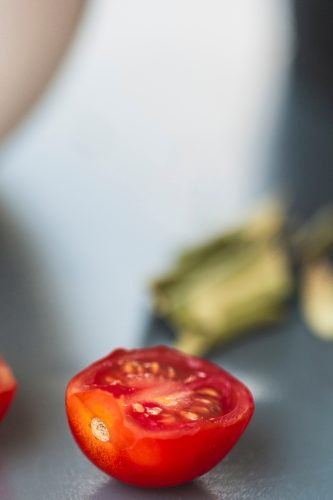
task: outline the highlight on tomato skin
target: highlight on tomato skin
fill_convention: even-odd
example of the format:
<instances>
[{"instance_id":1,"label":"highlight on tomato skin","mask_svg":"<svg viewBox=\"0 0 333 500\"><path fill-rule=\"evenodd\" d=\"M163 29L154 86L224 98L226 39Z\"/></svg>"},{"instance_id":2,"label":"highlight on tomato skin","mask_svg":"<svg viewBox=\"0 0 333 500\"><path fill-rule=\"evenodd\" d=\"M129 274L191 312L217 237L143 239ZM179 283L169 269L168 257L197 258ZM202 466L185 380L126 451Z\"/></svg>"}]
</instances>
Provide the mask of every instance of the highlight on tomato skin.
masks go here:
<instances>
[{"instance_id":1,"label":"highlight on tomato skin","mask_svg":"<svg viewBox=\"0 0 333 500\"><path fill-rule=\"evenodd\" d=\"M253 398L246 386L220 367L210 362L164 346L130 350L118 349L85 369L71 379L66 389L66 408L69 425L77 444L86 456L98 467L113 477L130 484L143 487L159 487L174 486L194 479L207 472L223 459L242 435L254 412Z\"/></svg>"},{"instance_id":2,"label":"highlight on tomato skin","mask_svg":"<svg viewBox=\"0 0 333 500\"><path fill-rule=\"evenodd\" d=\"M17 388L17 384L12 371L8 364L7 364L3 358L0 358L0 422L4 418L14 398Z\"/></svg>"}]
</instances>

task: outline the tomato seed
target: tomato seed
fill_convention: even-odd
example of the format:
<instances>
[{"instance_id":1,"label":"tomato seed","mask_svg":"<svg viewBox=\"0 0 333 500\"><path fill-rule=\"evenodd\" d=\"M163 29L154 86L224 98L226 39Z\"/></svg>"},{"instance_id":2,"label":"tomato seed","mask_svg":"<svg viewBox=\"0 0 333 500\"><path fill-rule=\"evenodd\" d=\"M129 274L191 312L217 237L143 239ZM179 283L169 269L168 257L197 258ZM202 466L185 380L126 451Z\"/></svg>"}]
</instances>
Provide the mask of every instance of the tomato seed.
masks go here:
<instances>
[{"instance_id":1,"label":"tomato seed","mask_svg":"<svg viewBox=\"0 0 333 500\"><path fill-rule=\"evenodd\" d=\"M191 420L193 421L198 419L199 417L196 413L189 411L184 411L180 412L181 416L189 420Z\"/></svg>"},{"instance_id":2,"label":"tomato seed","mask_svg":"<svg viewBox=\"0 0 333 500\"><path fill-rule=\"evenodd\" d=\"M170 366L168 366L167 370L167 374L169 378L174 379L176 375L176 372L174 368Z\"/></svg>"},{"instance_id":3,"label":"tomato seed","mask_svg":"<svg viewBox=\"0 0 333 500\"><path fill-rule=\"evenodd\" d=\"M98 417L93 417L90 424L92 433L99 441L104 442L108 442L110 438L109 432L107 427L103 420Z\"/></svg>"},{"instance_id":4,"label":"tomato seed","mask_svg":"<svg viewBox=\"0 0 333 500\"><path fill-rule=\"evenodd\" d=\"M154 407L152 408L148 408L146 409L147 413L151 414L152 415L157 415L161 413L162 411L162 409L158 407Z\"/></svg>"},{"instance_id":5,"label":"tomato seed","mask_svg":"<svg viewBox=\"0 0 333 500\"><path fill-rule=\"evenodd\" d=\"M159 371L160 367L159 363L155 362L152 362L151 365L151 371L155 376Z\"/></svg>"},{"instance_id":6,"label":"tomato seed","mask_svg":"<svg viewBox=\"0 0 333 500\"><path fill-rule=\"evenodd\" d=\"M134 366L132 362L126 362L123 367L123 371L128 374L134 372Z\"/></svg>"},{"instance_id":7,"label":"tomato seed","mask_svg":"<svg viewBox=\"0 0 333 500\"><path fill-rule=\"evenodd\" d=\"M202 388L204 389L199 389L196 391L200 394L201 394L213 397L218 397L219 395L219 394L215 389L211 388Z\"/></svg>"},{"instance_id":8,"label":"tomato seed","mask_svg":"<svg viewBox=\"0 0 333 500\"><path fill-rule=\"evenodd\" d=\"M166 414L168 415L163 415L162 419L161 420L162 423L167 424L171 424L175 423L176 420L174 416L170 414Z\"/></svg>"},{"instance_id":9,"label":"tomato seed","mask_svg":"<svg viewBox=\"0 0 333 500\"><path fill-rule=\"evenodd\" d=\"M192 408L195 413L202 414L206 414L210 413L210 410L209 409L205 407L200 407L202 406L198 407L196 406Z\"/></svg>"},{"instance_id":10,"label":"tomato seed","mask_svg":"<svg viewBox=\"0 0 333 500\"><path fill-rule=\"evenodd\" d=\"M197 402L207 405L207 404L210 405L212 404L212 401L211 400L199 397L200 398L196 397L195 400Z\"/></svg>"},{"instance_id":11,"label":"tomato seed","mask_svg":"<svg viewBox=\"0 0 333 500\"><path fill-rule=\"evenodd\" d=\"M143 413L145 410L144 406L140 403L133 403L132 406L133 410L139 413Z\"/></svg>"}]
</instances>

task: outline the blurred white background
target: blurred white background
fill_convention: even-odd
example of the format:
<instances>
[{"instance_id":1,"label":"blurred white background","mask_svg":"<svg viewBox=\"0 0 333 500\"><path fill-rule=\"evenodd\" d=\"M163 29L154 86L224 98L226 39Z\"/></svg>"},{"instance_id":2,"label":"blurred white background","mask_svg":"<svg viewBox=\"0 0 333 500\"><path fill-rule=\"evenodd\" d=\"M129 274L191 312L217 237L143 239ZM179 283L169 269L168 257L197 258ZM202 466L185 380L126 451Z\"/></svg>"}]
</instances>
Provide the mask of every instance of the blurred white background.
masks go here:
<instances>
[{"instance_id":1,"label":"blurred white background","mask_svg":"<svg viewBox=\"0 0 333 500\"><path fill-rule=\"evenodd\" d=\"M267 162L284 92L292 45L288 2L284 0L167 0L97 0L89 3L68 55L46 95L1 149L0 195L25 231L50 289L53 300L64 321L64 335L71 332L67 342L69 352L84 364L106 353L117 345L132 346L138 343L148 303L146 291L149 278L164 268L183 244L199 239L244 216L257 194Z\"/></svg>"}]
</instances>

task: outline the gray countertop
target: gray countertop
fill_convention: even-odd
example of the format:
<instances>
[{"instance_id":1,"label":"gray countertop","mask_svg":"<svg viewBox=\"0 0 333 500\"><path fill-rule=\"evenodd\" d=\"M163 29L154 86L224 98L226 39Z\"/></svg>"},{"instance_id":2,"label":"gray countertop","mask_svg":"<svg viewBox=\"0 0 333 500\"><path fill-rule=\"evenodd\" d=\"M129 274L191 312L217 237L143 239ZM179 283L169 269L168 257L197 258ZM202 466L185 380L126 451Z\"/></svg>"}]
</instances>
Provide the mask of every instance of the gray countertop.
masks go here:
<instances>
[{"instance_id":1,"label":"gray countertop","mask_svg":"<svg viewBox=\"0 0 333 500\"><path fill-rule=\"evenodd\" d=\"M255 499L310 499L330 500L333 486L333 443L332 420L333 407L332 374L333 345L318 341L305 329L296 311L292 312L287 325L247 338L211 358L245 381L253 391L256 404L255 414L247 431L235 448L223 462L199 480L185 486L163 490L143 490L129 487L109 478L90 464L78 449L69 432L64 412L64 392L67 381L82 365L71 360L61 333L59 320L47 312L47 287L37 280L32 261L24 254L12 227L3 222L1 226L0 291L0 341L2 352L12 364L19 382L19 390L13 407L0 429L0 500L54 500L64 499L93 500L150 498L155 499L199 499L206 498L230 500ZM136 344L146 345L170 340L159 322L149 322Z\"/></svg>"},{"instance_id":2,"label":"gray countertop","mask_svg":"<svg viewBox=\"0 0 333 500\"><path fill-rule=\"evenodd\" d=\"M168 490L146 491L128 487L108 478L85 459L70 436L64 413L64 387L72 372L68 369L54 369L46 351L37 353L33 343L23 353L29 363L20 363L20 356L11 355L10 359L19 376L19 392L14 407L0 430L0 491L2 500L71 499L99 499L171 498L186 499L194 498L245 499L330 499L333 485L332 383L332 365L333 347L318 342L307 333L295 316L288 327L251 338L213 358L235 374L251 373L251 377L243 377L257 395L255 415L245 435L224 462L202 478L188 485ZM52 359L62 358L62 353L53 351ZM24 334L33 342L33 336L27 329Z\"/></svg>"},{"instance_id":3,"label":"gray countertop","mask_svg":"<svg viewBox=\"0 0 333 500\"><path fill-rule=\"evenodd\" d=\"M146 324L150 314L145 289L149 277L165 267L182 244L201 238L247 213L267 161L267 145L281 100L290 53L286 3L265 0L225 2L180 1L171 2L102 0L90 3L74 46L59 76L35 112L1 150L0 201L0 351L12 365L19 381L19 390L11 412L0 427L0 500L33 500L182 499L267 500L331 500L333 488L333 362L333 345L320 342L308 333L294 308L286 325L251 337L217 354L212 358L247 383L254 395L257 409L247 432L229 456L214 470L191 484L169 490L143 490L131 488L110 479L88 462L78 449L69 433L64 410L64 389L72 374L117 346L129 347L167 340L159 323ZM304 142L304 133L296 144L292 133L292 151L313 144L313 126ZM327 128L327 143L331 144L331 128ZM310 115L300 122L315 123ZM297 173L291 177L299 189ZM291 120L291 131L300 126Z\"/></svg>"}]
</instances>

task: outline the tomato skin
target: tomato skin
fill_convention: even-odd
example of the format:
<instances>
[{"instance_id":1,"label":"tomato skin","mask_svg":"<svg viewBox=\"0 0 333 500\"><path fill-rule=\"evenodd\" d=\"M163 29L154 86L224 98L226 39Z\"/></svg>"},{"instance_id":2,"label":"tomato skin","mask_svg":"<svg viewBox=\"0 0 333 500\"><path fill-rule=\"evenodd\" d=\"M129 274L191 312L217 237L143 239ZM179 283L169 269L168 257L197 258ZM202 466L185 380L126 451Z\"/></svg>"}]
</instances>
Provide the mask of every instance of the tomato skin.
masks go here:
<instances>
[{"instance_id":1,"label":"tomato skin","mask_svg":"<svg viewBox=\"0 0 333 500\"><path fill-rule=\"evenodd\" d=\"M11 369L10 368L3 358L0 358L0 421L4 418L14 398L16 392L17 384Z\"/></svg>"},{"instance_id":2,"label":"tomato skin","mask_svg":"<svg viewBox=\"0 0 333 500\"><path fill-rule=\"evenodd\" d=\"M209 421L192 422L185 426L167 431L151 431L137 427L124 415L123 398L116 398L111 394L97 387L89 388L84 384L80 388L80 382L88 372L95 369L106 360L120 352L114 353L84 370L71 380L66 390L66 407L69 424L74 437L84 454L97 466L110 475L124 482L141 487L157 487L174 486L192 480L210 470L226 455L238 440L252 417L254 406L252 395L244 385L222 369L218 368L221 377L230 385L234 402L231 411ZM100 416L110 430L110 442L100 442L91 434L90 421L96 415ZM162 347L157 347L136 352L156 350L157 359L161 359L166 350L179 357L186 357L177 351ZM206 361L191 357L205 365L213 365ZM137 351L121 351L125 353L133 353Z\"/></svg>"}]
</instances>

